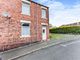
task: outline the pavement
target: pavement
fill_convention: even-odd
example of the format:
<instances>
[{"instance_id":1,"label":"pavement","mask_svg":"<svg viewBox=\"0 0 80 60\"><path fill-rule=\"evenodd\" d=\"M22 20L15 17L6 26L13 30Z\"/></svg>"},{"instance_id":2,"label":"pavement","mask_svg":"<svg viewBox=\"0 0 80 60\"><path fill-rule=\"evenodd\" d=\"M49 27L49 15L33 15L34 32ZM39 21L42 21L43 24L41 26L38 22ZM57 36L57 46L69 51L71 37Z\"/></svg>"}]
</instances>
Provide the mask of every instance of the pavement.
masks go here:
<instances>
[{"instance_id":1,"label":"pavement","mask_svg":"<svg viewBox=\"0 0 80 60\"><path fill-rule=\"evenodd\" d=\"M26 59L28 58L25 59L22 57L26 56L27 58L27 55L37 52L37 51L47 49L46 52L48 49L46 48L51 47L64 43L66 44L66 43L78 40L80 39L80 35L65 35L63 38L55 40L52 40L45 42L36 43L25 46L14 49L2 52L0 54L2 60L22 60L20 59L24 60L28 59L27 60L30 58ZM40 60L38 59L34 58L36 59L32 59L35 60ZM61 45L64 46L66 45ZM32 60L31 58L30 60ZM45 60L45 59L44 58L44 60Z\"/></svg>"}]
</instances>

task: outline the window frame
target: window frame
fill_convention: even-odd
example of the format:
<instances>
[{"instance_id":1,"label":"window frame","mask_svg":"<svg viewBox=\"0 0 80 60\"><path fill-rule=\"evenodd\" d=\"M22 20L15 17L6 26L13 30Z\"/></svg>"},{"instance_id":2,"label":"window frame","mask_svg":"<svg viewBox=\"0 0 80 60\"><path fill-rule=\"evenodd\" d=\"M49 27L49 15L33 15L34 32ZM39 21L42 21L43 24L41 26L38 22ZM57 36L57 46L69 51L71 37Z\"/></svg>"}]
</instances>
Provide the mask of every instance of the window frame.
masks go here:
<instances>
[{"instance_id":1,"label":"window frame","mask_svg":"<svg viewBox=\"0 0 80 60\"><path fill-rule=\"evenodd\" d=\"M47 8L43 7L41 7L41 14L41 18L46 19L47 19ZM42 10L45 10L45 17L43 17L43 11Z\"/></svg>"},{"instance_id":2,"label":"window frame","mask_svg":"<svg viewBox=\"0 0 80 60\"><path fill-rule=\"evenodd\" d=\"M22 0L22 5L23 7L23 3L27 5L29 5L29 12L28 10L29 14L25 13L23 13L23 9L21 9L21 14L30 16L31 14L31 2L26 0ZM26 7L26 9L27 9L27 8Z\"/></svg>"},{"instance_id":3,"label":"window frame","mask_svg":"<svg viewBox=\"0 0 80 60\"><path fill-rule=\"evenodd\" d=\"M31 21L20 20L22 21L20 21L21 25L21 36L19 37L31 37L31 31L30 27ZM29 29L30 31L29 30L30 34L24 35L22 35L22 23L30 24L29 25Z\"/></svg>"}]
</instances>

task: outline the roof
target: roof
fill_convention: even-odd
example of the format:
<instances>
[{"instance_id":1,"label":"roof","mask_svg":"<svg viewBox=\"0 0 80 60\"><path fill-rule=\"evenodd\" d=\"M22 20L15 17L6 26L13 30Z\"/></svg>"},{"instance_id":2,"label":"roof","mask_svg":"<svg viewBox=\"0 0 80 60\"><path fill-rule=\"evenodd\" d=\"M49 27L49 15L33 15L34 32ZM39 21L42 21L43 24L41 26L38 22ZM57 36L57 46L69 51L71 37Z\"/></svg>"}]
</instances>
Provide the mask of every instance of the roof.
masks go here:
<instances>
[{"instance_id":1,"label":"roof","mask_svg":"<svg viewBox=\"0 0 80 60\"><path fill-rule=\"evenodd\" d=\"M40 5L44 7L49 8L49 7L41 4L34 1L30 1L36 4Z\"/></svg>"}]
</instances>

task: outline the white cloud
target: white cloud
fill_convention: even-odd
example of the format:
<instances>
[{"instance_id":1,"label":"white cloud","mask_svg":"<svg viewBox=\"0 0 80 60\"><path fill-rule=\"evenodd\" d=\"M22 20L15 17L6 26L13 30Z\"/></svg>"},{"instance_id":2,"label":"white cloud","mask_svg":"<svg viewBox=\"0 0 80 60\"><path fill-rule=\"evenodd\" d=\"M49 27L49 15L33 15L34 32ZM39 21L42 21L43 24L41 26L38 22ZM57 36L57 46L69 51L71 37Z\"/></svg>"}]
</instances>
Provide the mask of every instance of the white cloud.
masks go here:
<instances>
[{"instance_id":1,"label":"white cloud","mask_svg":"<svg viewBox=\"0 0 80 60\"><path fill-rule=\"evenodd\" d=\"M50 8L50 23L56 26L61 26L59 25L67 24L75 22L80 21L80 4L77 4L75 5L71 8L66 8L66 6L60 2L56 2L56 1L52 3L49 3L48 5Z\"/></svg>"},{"instance_id":2,"label":"white cloud","mask_svg":"<svg viewBox=\"0 0 80 60\"><path fill-rule=\"evenodd\" d=\"M53 4L48 4L48 5L51 9L55 8L53 9L63 9L64 7L64 5L62 3L58 2L53 2Z\"/></svg>"},{"instance_id":3,"label":"white cloud","mask_svg":"<svg viewBox=\"0 0 80 60\"><path fill-rule=\"evenodd\" d=\"M54 0L38 0L38 2L46 5L50 7L50 12L49 10L50 14L49 12L50 16L50 23L54 25L55 26L59 26L65 24L74 23L75 22L79 22L80 20L80 1L79 3L80 0L76 2L75 1L76 5L71 6L73 7L67 6L66 8L66 5L65 5L61 2Z\"/></svg>"}]
</instances>

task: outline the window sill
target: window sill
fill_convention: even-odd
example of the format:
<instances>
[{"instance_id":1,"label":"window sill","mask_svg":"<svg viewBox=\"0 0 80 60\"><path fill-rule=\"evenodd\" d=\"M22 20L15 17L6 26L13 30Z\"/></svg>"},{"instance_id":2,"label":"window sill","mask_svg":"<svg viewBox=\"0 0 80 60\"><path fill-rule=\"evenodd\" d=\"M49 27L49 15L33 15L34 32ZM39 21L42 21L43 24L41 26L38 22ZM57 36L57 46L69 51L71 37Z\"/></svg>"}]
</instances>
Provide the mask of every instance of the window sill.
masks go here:
<instances>
[{"instance_id":1,"label":"window sill","mask_svg":"<svg viewBox=\"0 0 80 60\"><path fill-rule=\"evenodd\" d=\"M22 35L24 36L20 36L20 38L32 37L29 35Z\"/></svg>"},{"instance_id":2,"label":"window sill","mask_svg":"<svg viewBox=\"0 0 80 60\"><path fill-rule=\"evenodd\" d=\"M46 18L40 17L43 19L48 19Z\"/></svg>"},{"instance_id":3,"label":"window sill","mask_svg":"<svg viewBox=\"0 0 80 60\"><path fill-rule=\"evenodd\" d=\"M46 25L47 26L49 24L45 23L41 23L41 25Z\"/></svg>"}]
</instances>

